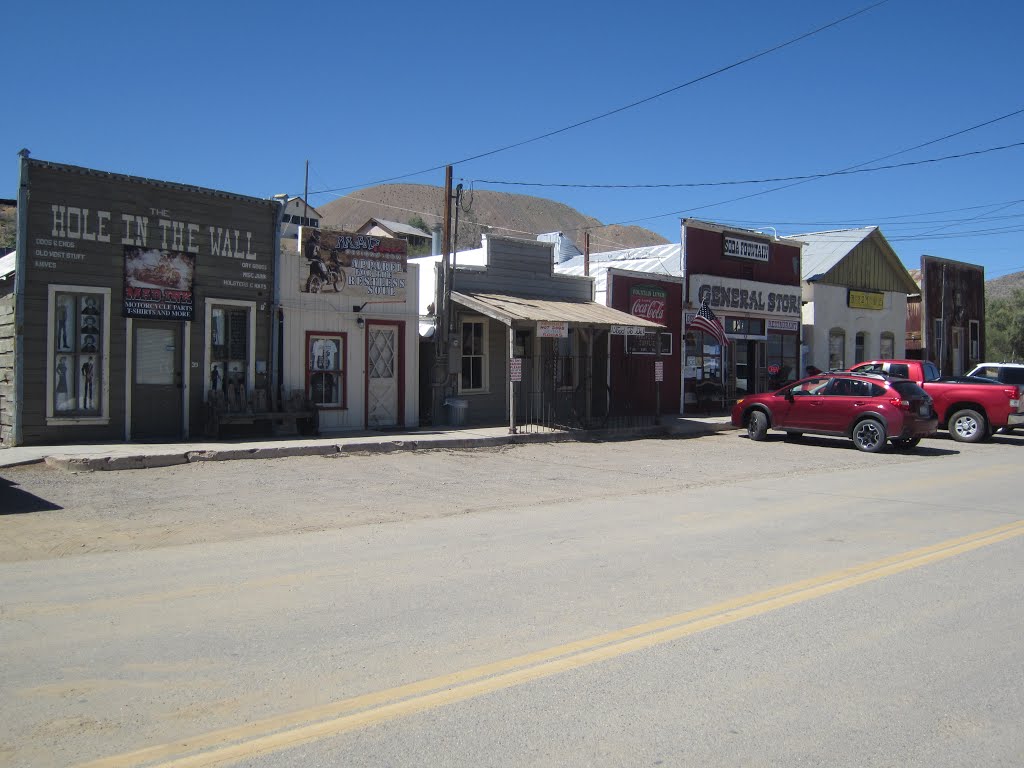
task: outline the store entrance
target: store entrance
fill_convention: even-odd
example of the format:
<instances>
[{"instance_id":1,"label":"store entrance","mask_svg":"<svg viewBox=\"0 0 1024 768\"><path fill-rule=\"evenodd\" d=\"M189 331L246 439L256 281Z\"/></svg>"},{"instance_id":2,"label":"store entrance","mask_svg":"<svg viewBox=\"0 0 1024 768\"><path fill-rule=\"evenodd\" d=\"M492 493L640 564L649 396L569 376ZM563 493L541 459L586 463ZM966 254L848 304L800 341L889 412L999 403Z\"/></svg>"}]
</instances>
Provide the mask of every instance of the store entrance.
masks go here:
<instances>
[{"instance_id":1,"label":"store entrance","mask_svg":"<svg viewBox=\"0 0 1024 768\"><path fill-rule=\"evenodd\" d=\"M133 327L132 430L132 439L180 439L182 435L183 414L182 345L182 324L178 322L165 322L145 320L134 320Z\"/></svg>"},{"instance_id":2,"label":"store entrance","mask_svg":"<svg viewBox=\"0 0 1024 768\"><path fill-rule=\"evenodd\" d=\"M736 383L736 396L740 397L749 394L767 391L767 373L765 369L765 342L758 340L736 340L733 345L734 365L734 375Z\"/></svg>"}]
</instances>

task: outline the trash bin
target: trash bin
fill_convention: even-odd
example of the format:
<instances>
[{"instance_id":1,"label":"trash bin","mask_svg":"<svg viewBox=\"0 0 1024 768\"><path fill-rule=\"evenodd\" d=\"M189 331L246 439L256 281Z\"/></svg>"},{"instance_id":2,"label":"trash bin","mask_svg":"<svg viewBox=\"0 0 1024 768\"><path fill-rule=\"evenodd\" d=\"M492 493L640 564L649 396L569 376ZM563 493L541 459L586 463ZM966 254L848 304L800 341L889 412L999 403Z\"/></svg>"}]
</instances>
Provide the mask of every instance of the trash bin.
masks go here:
<instances>
[{"instance_id":1,"label":"trash bin","mask_svg":"<svg viewBox=\"0 0 1024 768\"><path fill-rule=\"evenodd\" d=\"M449 411L449 418L448 422L450 426L464 426L466 422L466 417L468 410L468 400L460 398L450 398L445 401Z\"/></svg>"}]
</instances>

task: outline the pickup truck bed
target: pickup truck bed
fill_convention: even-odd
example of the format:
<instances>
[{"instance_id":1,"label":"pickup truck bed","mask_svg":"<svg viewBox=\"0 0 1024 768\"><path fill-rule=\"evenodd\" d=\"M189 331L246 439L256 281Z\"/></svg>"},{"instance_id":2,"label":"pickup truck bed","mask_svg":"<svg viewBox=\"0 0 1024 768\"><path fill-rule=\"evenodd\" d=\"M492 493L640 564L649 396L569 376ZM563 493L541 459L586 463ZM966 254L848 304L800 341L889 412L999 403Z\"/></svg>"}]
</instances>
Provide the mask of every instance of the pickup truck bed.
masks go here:
<instances>
[{"instance_id":1,"label":"pickup truck bed","mask_svg":"<svg viewBox=\"0 0 1024 768\"><path fill-rule=\"evenodd\" d=\"M943 380L934 364L928 361L906 360L874 360L861 363L849 369L860 372L873 372L908 378L920 384L933 400L940 428L948 430L952 438L960 442L978 442L986 439L999 429L1024 425L1024 399L1018 386L967 378Z\"/></svg>"}]
</instances>

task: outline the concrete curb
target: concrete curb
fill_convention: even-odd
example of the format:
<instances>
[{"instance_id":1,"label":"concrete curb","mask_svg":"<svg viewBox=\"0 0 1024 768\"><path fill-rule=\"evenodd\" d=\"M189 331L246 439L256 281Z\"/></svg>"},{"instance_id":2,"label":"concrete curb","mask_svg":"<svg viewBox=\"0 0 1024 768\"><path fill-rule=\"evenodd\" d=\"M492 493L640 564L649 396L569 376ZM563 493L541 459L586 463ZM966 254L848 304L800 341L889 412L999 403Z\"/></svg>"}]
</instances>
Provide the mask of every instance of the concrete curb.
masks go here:
<instances>
[{"instance_id":1,"label":"concrete curb","mask_svg":"<svg viewBox=\"0 0 1024 768\"><path fill-rule=\"evenodd\" d=\"M336 457L390 453L402 451L449 450L457 451L522 444L573 442L605 442L652 438L683 438L698 437L737 429L727 422L712 422L688 421L668 426L664 424L623 430L570 431L545 433L522 433L494 436L433 438L401 437L371 441L341 441L312 444L282 444L247 448L234 445L221 448L187 449L180 452L137 454L118 456L90 456L58 453L5 466L20 466L43 462L48 466L69 471L114 471L157 468L209 461L225 461L310 456Z\"/></svg>"}]
</instances>

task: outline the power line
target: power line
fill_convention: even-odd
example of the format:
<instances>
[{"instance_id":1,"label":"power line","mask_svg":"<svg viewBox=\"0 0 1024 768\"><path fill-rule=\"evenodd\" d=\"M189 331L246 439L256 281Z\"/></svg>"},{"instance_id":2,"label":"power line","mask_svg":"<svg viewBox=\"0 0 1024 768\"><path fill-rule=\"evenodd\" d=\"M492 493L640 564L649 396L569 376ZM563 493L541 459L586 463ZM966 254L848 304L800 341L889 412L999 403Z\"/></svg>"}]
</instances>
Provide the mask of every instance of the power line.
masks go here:
<instances>
[{"instance_id":1,"label":"power line","mask_svg":"<svg viewBox=\"0 0 1024 768\"><path fill-rule=\"evenodd\" d=\"M813 174L758 179L703 182L655 183L651 184L603 184L526 182L477 179L472 183L512 186L524 186L550 188L619 189L646 189L707 187L772 183L799 180L809 180L895 169L969 157L1024 146L1024 141L1016 143L939 157L869 168L858 168Z\"/></svg>"},{"instance_id":2,"label":"power line","mask_svg":"<svg viewBox=\"0 0 1024 768\"><path fill-rule=\"evenodd\" d=\"M618 225L630 224L689 213L761 196L808 183L817 179L806 179L797 181L767 190L762 190L735 198L701 205L662 214L619 222ZM881 157L855 164L839 170L848 171L870 165L932 144L937 143L1018 115L1024 112L1024 107L1012 112L911 147L900 150Z\"/></svg>"},{"instance_id":3,"label":"power line","mask_svg":"<svg viewBox=\"0 0 1024 768\"><path fill-rule=\"evenodd\" d=\"M315 191L309 194L314 195L338 192L386 183L441 170L450 165L458 165L487 157L543 140L598 121L640 106L734 69L788 47L874 9L885 4L890 0L879 0L874 3L861 9L757 53L652 95L622 106L531 138L526 139L460 159L417 171L365 183Z\"/></svg>"}]
</instances>

